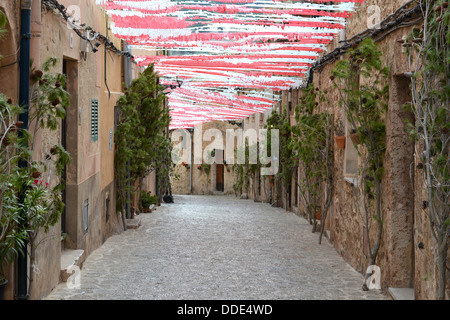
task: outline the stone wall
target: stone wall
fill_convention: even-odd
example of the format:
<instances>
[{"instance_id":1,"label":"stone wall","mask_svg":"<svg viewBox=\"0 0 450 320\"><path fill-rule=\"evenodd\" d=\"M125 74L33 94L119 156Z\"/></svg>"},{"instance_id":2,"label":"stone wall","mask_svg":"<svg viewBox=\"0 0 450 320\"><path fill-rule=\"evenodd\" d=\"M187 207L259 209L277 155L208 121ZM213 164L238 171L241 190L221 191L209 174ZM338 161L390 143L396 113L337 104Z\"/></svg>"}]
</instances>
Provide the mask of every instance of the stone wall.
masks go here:
<instances>
[{"instance_id":1,"label":"stone wall","mask_svg":"<svg viewBox=\"0 0 450 320\"><path fill-rule=\"evenodd\" d=\"M426 199L423 188L422 173L416 169L417 162L414 158L414 146L406 126L405 119L412 119L412 115L401 107L410 100L410 80L403 74L409 71L406 54L397 41L408 34L413 26L396 29L377 42L383 54L383 62L390 70L389 83L390 89L389 108L385 118L387 135L387 147L385 157L385 174L383 178L382 191L383 198L382 209L384 218L381 246L376 264L381 268L381 282L383 290L393 287L409 288L414 286L416 299L435 299L435 274L433 256L433 242L429 233L429 224L421 203ZM363 226L355 204L351 177L346 177L344 173L345 150L336 149L334 174L335 192L327 226L330 239L338 252L359 272L364 273L367 267L367 250ZM349 20L345 38L348 39L367 28L374 12L369 9L372 5L379 5L381 9L381 20L388 16L407 1L369 1L365 2ZM334 63L330 63L314 73L314 84L323 92L327 91L327 98L331 101L338 101L339 95L332 85L330 78ZM337 119L345 120L344 111L335 103L331 103L328 109ZM338 45L338 40L345 40L342 34L330 47L329 52ZM374 229L369 238L375 239ZM352 142L347 138L347 149ZM423 243L423 249L418 248L418 243Z\"/></svg>"},{"instance_id":2,"label":"stone wall","mask_svg":"<svg viewBox=\"0 0 450 320\"><path fill-rule=\"evenodd\" d=\"M409 138L404 120L407 115L401 110L401 105L407 101L404 95L408 85L401 76L407 69L406 55L402 54L402 47L395 42L410 31L409 27L395 31L377 43L383 53L383 62L390 70L390 91L389 110L386 116L387 132L387 148L385 158L385 174L382 185L383 231L381 246L376 264L381 268L382 284L383 288L392 287L408 287L412 285L413 268L412 243L412 229L411 182L409 178L410 167L412 160L412 143ZM365 231L357 209L352 185L354 181L345 177L344 171L345 151L335 149L335 192L333 210L330 214L329 230L331 239L338 252L359 272L364 273L367 267L368 257ZM366 1L355 15L351 17L348 24L346 38L350 38L367 28L372 11L368 10L369 6L380 4L376 1ZM329 101L338 101L338 92L332 86L330 77L334 64L324 66L319 72L314 72L314 84L323 91L327 90ZM400 6L398 1L392 1L387 5L383 3L381 10L381 20ZM331 104L329 111L334 113L335 119L340 119L345 123L344 112L335 104ZM373 243L376 236L376 221L369 236ZM347 149L352 142L347 138Z\"/></svg>"}]
</instances>

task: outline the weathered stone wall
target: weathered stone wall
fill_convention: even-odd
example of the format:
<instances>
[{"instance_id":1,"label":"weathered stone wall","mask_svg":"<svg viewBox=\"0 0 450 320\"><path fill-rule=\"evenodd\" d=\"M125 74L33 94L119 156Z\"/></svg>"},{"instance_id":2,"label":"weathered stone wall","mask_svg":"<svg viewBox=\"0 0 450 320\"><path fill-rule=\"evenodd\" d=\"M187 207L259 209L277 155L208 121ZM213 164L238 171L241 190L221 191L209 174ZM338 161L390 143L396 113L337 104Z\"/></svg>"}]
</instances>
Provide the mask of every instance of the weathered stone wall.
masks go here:
<instances>
[{"instance_id":1,"label":"weathered stone wall","mask_svg":"<svg viewBox=\"0 0 450 320\"><path fill-rule=\"evenodd\" d=\"M390 68L389 83L390 88L389 109L385 116L387 136L387 146L384 165L385 169L382 186L383 231L381 245L376 264L381 268L381 280L384 291L389 287L414 287L416 299L435 299L435 270L433 256L433 243L429 230L429 225L426 211L422 207L423 201L427 199L423 186L422 173L416 167L418 161L414 159L414 144L411 139L405 123L406 119L412 120L412 115L404 110L403 105L410 100L410 80L403 74L409 71L406 55L401 45L397 41L408 34L413 26L396 29L376 43L383 53L383 64ZM355 204L351 177L345 177L344 172L345 150L336 149L334 174L335 192L327 224L328 233L337 251L357 270L364 274L367 267L368 255L363 225ZM375 12L370 7L375 5L380 7L380 20L384 19L407 1L373 1L367 0L349 20L345 36L346 40L367 29ZM345 122L345 113L337 104L339 97L337 90L333 88L330 78L334 63L330 63L314 73L314 84L323 92L327 91L327 97L331 103L328 109L336 118ZM330 47L329 52L339 45L337 40L344 40L344 35L340 35ZM370 238L374 241L376 228L372 227ZM305 210L300 202L298 210L300 214ZM418 243L423 243L423 249L418 248ZM353 142L347 138L347 147ZM282 103L286 102L283 95Z\"/></svg>"},{"instance_id":2,"label":"weathered stone wall","mask_svg":"<svg viewBox=\"0 0 450 320\"><path fill-rule=\"evenodd\" d=\"M412 230L411 181L409 177L409 171L412 160L412 143L409 138L404 120L407 115L402 111L401 107L408 99L404 96L408 87L401 75L408 70L407 65L406 55L402 54L402 47L395 41L409 32L409 28L396 30L378 43L383 55L383 63L390 68L390 91L389 110L386 115L387 133L387 147L385 159L385 174L382 187L383 225L383 234L378 258L376 263L381 269L383 287L409 287L412 283ZM366 243L364 237L364 228L356 206L351 180L344 179L343 168L345 159L345 150L335 150L335 196L329 225L331 238L336 248L351 265L360 272L364 273L367 267L368 255ZM357 13L349 19L346 38L350 38L366 29L371 16L374 12L367 9L372 5L381 5L376 1L366 1ZM334 65L330 64L314 74L314 82L322 91L328 90L328 97L330 101L338 101L339 96L337 91L333 87L329 78ZM400 6L400 1L393 1L380 7L382 20ZM330 108L336 119L345 120L343 112L337 105L333 104ZM376 223L375 220L369 236L373 243L376 236ZM347 146L352 142L347 138Z\"/></svg>"}]
</instances>

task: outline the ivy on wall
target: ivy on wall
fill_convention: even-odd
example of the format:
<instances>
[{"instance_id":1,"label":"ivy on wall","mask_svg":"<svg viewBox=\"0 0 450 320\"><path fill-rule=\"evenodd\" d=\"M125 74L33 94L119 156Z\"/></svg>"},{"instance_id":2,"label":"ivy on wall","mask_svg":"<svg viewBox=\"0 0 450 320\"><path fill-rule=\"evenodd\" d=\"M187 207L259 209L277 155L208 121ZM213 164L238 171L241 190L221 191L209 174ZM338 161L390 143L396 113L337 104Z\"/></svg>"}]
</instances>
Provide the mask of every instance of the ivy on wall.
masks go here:
<instances>
[{"instance_id":1,"label":"ivy on wall","mask_svg":"<svg viewBox=\"0 0 450 320\"><path fill-rule=\"evenodd\" d=\"M42 70L33 69L31 73L31 80L33 84L31 94L30 122L35 124L33 133L25 128L21 128L24 124L16 119L24 110L18 106L13 104L11 100L0 94L0 266L11 263L21 250L24 239L28 242L30 250L29 254L30 262L28 295L32 292L36 267L36 249L44 240L55 239L60 240L60 232L54 235L49 234L50 228L58 222L64 208L61 192L65 187L65 182L62 178L62 174L70 160L70 156L60 143L52 146L40 146L44 156L42 160L33 159L32 155L35 147L35 138L40 130L44 129L53 132L59 130L59 124L66 114L65 110L69 104L69 95L64 88L66 79L63 74L51 72L58 62L57 58L49 58L42 66ZM4 276L0 268L0 284ZM40 238L42 232L47 235Z\"/></svg>"},{"instance_id":2,"label":"ivy on wall","mask_svg":"<svg viewBox=\"0 0 450 320\"><path fill-rule=\"evenodd\" d=\"M414 115L414 123L408 123L411 135L416 142L415 157L418 164L417 169L422 171L426 192L426 197L423 202L423 209L427 216L429 221L436 268L436 298L445 300L446 285L448 281L448 257L450 233L450 134L450 110L449 106L450 96L450 11L448 7L448 1L440 0L423 0L423 24L419 27L414 27L405 41L401 41L406 50L409 60L411 81L412 101L408 107Z\"/></svg>"},{"instance_id":3,"label":"ivy on wall","mask_svg":"<svg viewBox=\"0 0 450 320\"><path fill-rule=\"evenodd\" d=\"M353 136L352 140L360 157L360 167L357 182L352 183L355 195L356 207L363 223L363 232L367 232L368 252L369 250L368 266L375 265L380 246L383 227L382 196L381 184L384 172L384 157L386 149L386 131L384 116L388 108L389 88L387 79L389 75L389 69L383 66L382 59L382 52L371 38L367 38L348 52L348 59L340 60L333 70L331 78L340 95L339 103L345 111L347 119L351 127L350 132ZM376 236L374 242L370 236L371 230L376 225ZM364 290L368 290L365 280L363 287ZM364 280L369 278L371 274L367 273Z\"/></svg>"},{"instance_id":4,"label":"ivy on wall","mask_svg":"<svg viewBox=\"0 0 450 320\"><path fill-rule=\"evenodd\" d=\"M302 91L303 94L300 103L296 108L296 116L297 125L292 126L293 139L291 143L291 149L293 150L301 170L301 179L299 180L298 187L307 211L307 216L310 222L313 226L313 232L316 231L318 222L320 219L321 227L321 235L319 241L320 244L323 233L327 215L331 202L331 197L333 189L333 160L334 158L331 132L333 121L333 116L326 112L320 112L319 109L320 104L327 103L324 93L315 88L313 83Z\"/></svg>"}]
</instances>

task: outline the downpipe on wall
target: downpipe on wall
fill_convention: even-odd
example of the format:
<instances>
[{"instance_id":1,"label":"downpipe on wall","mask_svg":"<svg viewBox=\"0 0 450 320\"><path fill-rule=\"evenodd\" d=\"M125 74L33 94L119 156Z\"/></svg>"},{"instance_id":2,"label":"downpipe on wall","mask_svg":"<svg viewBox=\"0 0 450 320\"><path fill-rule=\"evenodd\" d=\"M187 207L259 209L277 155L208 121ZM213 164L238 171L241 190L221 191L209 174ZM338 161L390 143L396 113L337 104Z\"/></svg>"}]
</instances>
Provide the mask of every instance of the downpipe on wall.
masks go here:
<instances>
[{"instance_id":1,"label":"downpipe on wall","mask_svg":"<svg viewBox=\"0 0 450 320\"><path fill-rule=\"evenodd\" d=\"M22 128L26 130L29 125L29 115L30 65L31 21L31 12L32 0L21 0L20 25L20 59L19 66L20 70L19 91L19 104L25 111L19 115L19 120L23 122ZM24 239L17 261L17 300L26 300L29 298L28 293L28 283L27 260L28 256L27 251L28 242ZM27 226L26 215L21 220L21 229ZM20 161L18 166L27 167L27 162L25 161Z\"/></svg>"}]
</instances>

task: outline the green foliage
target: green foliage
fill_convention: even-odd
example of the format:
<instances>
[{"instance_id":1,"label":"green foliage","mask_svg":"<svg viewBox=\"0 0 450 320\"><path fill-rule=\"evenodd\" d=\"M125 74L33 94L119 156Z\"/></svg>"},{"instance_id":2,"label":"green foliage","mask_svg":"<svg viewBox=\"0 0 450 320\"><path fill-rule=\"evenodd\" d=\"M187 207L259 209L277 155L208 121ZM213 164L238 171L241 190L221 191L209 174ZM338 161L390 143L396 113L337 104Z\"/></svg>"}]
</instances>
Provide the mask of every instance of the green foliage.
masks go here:
<instances>
[{"instance_id":1,"label":"green foliage","mask_svg":"<svg viewBox=\"0 0 450 320\"><path fill-rule=\"evenodd\" d=\"M206 163L203 163L197 166L198 171L199 169L202 173L203 172L208 176L210 172L211 169L211 165Z\"/></svg>"},{"instance_id":2,"label":"green foliage","mask_svg":"<svg viewBox=\"0 0 450 320\"><path fill-rule=\"evenodd\" d=\"M18 230L16 227L21 218L21 209L19 202L17 191L17 187L13 182L13 177L16 173L18 162L20 158L22 148L17 133L17 125L15 120L21 111L20 108L9 103L7 98L2 94L0 94L0 189L0 283L4 278L3 267L14 260L23 242L26 238L26 232L22 230Z\"/></svg>"},{"instance_id":3,"label":"green foliage","mask_svg":"<svg viewBox=\"0 0 450 320\"><path fill-rule=\"evenodd\" d=\"M431 233L434 239L437 265L436 292L438 299L444 299L447 280L447 257L450 228L449 224L450 214L449 210L450 188L450 92L450 11L447 0L423 0L423 25L414 27L403 45L407 48L410 64L412 98L410 109L414 115L414 123L407 123L411 136L416 142L416 157L420 162L421 169L423 173L428 205L425 211L428 215Z\"/></svg>"},{"instance_id":4,"label":"green foliage","mask_svg":"<svg viewBox=\"0 0 450 320\"><path fill-rule=\"evenodd\" d=\"M299 188L305 202L308 212L309 219L315 223L316 219L316 210L321 208L323 193L323 183L326 182L328 187L332 187L332 181L327 181L328 173L333 169L327 167L331 164L330 160L333 156L332 151L330 147L332 116L326 112L319 112L318 107L322 103L327 102L324 94L314 88L314 83L302 90L303 94L301 99L301 103L296 107L296 116L297 125L292 127L292 130L294 138L291 143L292 149L297 157L303 176L299 183ZM327 210L325 207L321 209Z\"/></svg>"},{"instance_id":5,"label":"green foliage","mask_svg":"<svg viewBox=\"0 0 450 320\"><path fill-rule=\"evenodd\" d=\"M259 142L255 145L250 146L248 141L246 138L244 145L240 145L235 151L236 154L243 154L245 157L245 163L235 163L232 167L233 172L235 177L233 187L234 192L248 192L249 184L249 179L254 178L256 173L261 169L262 165L260 161L259 157L257 157L257 153L259 149ZM250 159L257 158L257 163L251 163ZM269 148L270 151L270 145ZM253 153L256 152L256 154Z\"/></svg>"},{"instance_id":6,"label":"green foliage","mask_svg":"<svg viewBox=\"0 0 450 320\"><path fill-rule=\"evenodd\" d=\"M382 199L381 182L384 172L384 157L386 150L386 129L384 121L384 115L388 109L389 89L388 79L390 70L382 65L382 53L372 38L366 38L357 47L349 51L349 59L340 60L333 71L332 80L340 95L340 104L345 111L348 121L351 126L350 132L359 134L359 144L353 143L361 159L358 183L353 185L355 195L354 199L364 227L369 233L372 225L372 221L376 220L377 235L372 247L372 238L368 238L369 259L368 264L374 265L377 257L380 245L383 226L383 215L381 205ZM362 288L367 289L365 282ZM371 275L366 274L366 279Z\"/></svg>"},{"instance_id":7,"label":"green foliage","mask_svg":"<svg viewBox=\"0 0 450 320\"><path fill-rule=\"evenodd\" d=\"M384 172L383 165L383 160L386 148L386 130L383 116L386 112L388 107L389 87L387 80L389 73L389 69L383 66L381 61L382 53L370 37L362 41L360 45L349 52L350 59L346 59L339 61L333 71L333 75L335 79L333 82L338 89L341 96L340 103L346 112L347 119L352 128L351 130L359 134L360 145L355 145L360 155L364 151L368 160L368 164L363 173L364 177L369 177L381 181ZM371 191L371 186L368 179L364 179L367 189Z\"/></svg>"},{"instance_id":8,"label":"green foliage","mask_svg":"<svg viewBox=\"0 0 450 320\"><path fill-rule=\"evenodd\" d=\"M156 204L158 200L158 197L155 195L151 195L151 192L143 191L141 197L141 203L143 208L149 208L152 204Z\"/></svg>"},{"instance_id":9,"label":"green foliage","mask_svg":"<svg viewBox=\"0 0 450 320\"><path fill-rule=\"evenodd\" d=\"M42 66L42 70L37 70L33 68L30 75L31 79L34 84L31 98L31 102L34 108L31 108L29 118L31 122L36 121L37 125L36 124L34 135L36 135L38 128L46 128L53 131L57 130L60 120L66 117L66 108L70 105L69 94L65 89L66 83L66 78L64 74L58 73L50 73L50 70L56 66L59 61L55 58L49 58ZM34 146L34 141L32 147Z\"/></svg>"},{"instance_id":10,"label":"green foliage","mask_svg":"<svg viewBox=\"0 0 450 320\"><path fill-rule=\"evenodd\" d=\"M116 150L115 164L118 193L117 203L119 211L124 211L126 205L131 203L132 196L137 194L133 183L137 180L141 181L151 170L156 170L161 188L167 187L169 172L172 168L170 157L172 145L164 130L169 126L170 118L168 110L163 107L164 96L162 92L164 88L156 83L158 78L152 64L138 78L134 80L129 88L125 90L125 94L119 99L117 105L120 109L120 118L115 136Z\"/></svg>"},{"instance_id":11,"label":"green foliage","mask_svg":"<svg viewBox=\"0 0 450 320\"><path fill-rule=\"evenodd\" d=\"M7 18L6 14L1 10L0 11L0 39L1 41L4 37L6 32L6 26L8 21ZM3 58L1 54L0 56L0 60Z\"/></svg>"},{"instance_id":12,"label":"green foliage","mask_svg":"<svg viewBox=\"0 0 450 320\"><path fill-rule=\"evenodd\" d=\"M69 102L69 95L62 87L65 82L65 77L61 74L49 74L50 68L56 65L57 60L53 58L44 63L43 71L32 73L40 83L36 85L33 91L32 108L35 116L30 117L30 121L36 121L37 125L33 134L22 128L23 123L17 120L18 115L24 110L13 104L5 96L0 94L0 231L0 265L11 262L15 258L25 238L29 243L31 250L31 263L34 264L34 253L37 246L35 240L41 231L48 233L51 226L56 224L64 208L64 204L61 198L61 192L64 188L64 182L60 177L65 167L70 162L70 156L62 146L57 144L48 150L42 149L46 156L42 161L31 159L34 144L30 143L41 127L52 131L58 130L58 124L65 116L65 110ZM50 101L59 98L58 104L53 105Z\"/></svg>"},{"instance_id":13,"label":"green foliage","mask_svg":"<svg viewBox=\"0 0 450 320\"><path fill-rule=\"evenodd\" d=\"M276 178L281 180L285 187L290 186L294 166L296 165L295 160L294 153L291 136L291 127L289 123L288 115L284 113L280 115L274 109L271 114L268 118L265 128L269 130L267 139L268 143L268 150L271 150L271 129L279 129L279 145L280 149L279 164L279 171Z\"/></svg>"},{"instance_id":14,"label":"green foliage","mask_svg":"<svg viewBox=\"0 0 450 320\"><path fill-rule=\"evenodd\" d=\"M235 163L237 164L233 164L232 168L234 175L234 179L233 190L236 192L246 192L248 188L248 181L246 173L246 168L244 165Z\"/></svg>"}]
</instances>

